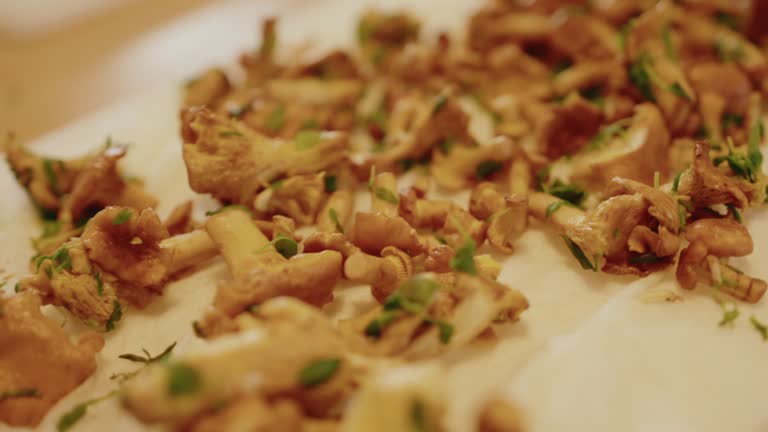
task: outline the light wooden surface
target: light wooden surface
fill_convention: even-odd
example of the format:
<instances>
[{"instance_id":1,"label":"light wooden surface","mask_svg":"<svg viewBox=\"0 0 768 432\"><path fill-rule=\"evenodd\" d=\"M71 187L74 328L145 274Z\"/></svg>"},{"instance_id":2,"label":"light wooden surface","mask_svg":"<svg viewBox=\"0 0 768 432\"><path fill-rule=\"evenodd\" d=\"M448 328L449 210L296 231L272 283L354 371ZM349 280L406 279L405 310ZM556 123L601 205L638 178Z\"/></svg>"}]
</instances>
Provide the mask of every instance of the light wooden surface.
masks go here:
<instances>
[{"instance_id":1,"label":"light wooden surface","mask_svg":"<svg viewBox=\"0 0 768 432\"><path fill-rule=\"evenodd\" d=\"M172 80L182 80L209 64L231 61L239 50L256 44L260 16L272 11L275 3L287 4L295 2L276 0L256 1L248 17L232 16L235 1L197 0L133 0L112 10L83 19L70 26L33 40L17 40L0 36L0 135L13 131L22 140L30 140L110 103Z\"/></svg>"}]
</instances>

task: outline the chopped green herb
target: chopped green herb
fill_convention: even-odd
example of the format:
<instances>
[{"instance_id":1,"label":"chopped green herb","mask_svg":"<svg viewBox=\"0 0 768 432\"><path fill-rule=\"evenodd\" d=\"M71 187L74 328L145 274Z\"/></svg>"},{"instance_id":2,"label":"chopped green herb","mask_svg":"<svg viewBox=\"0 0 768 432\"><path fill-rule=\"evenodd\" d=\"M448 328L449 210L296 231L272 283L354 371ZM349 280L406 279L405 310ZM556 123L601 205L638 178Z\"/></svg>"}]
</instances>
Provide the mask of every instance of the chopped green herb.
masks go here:
<instances>
[{"instance_id":1,"label":"chopped green herb","mask_svg":"<svg viewBox=\"0 0 768 432\"><path fill-rule=\"evenodd\" d=\"M285 110L283 105L281 104L272 111L267 118L265 122L265 128L269 131L274 133L277 132L283 128L285 121Z\"/></svg>"},{"instance_id":2,"label":"chopped green herb","mask_svg":"<svg viewBox=\"0 0 768 432\"><path fill-rule=\"evenodd\" d=\"M728 112L724 112L722 116L722 128L724 131L728 130L731 126L738 127L742 127L744 120L744 116L742 115Z\"/></svg>"},{"instance_id":3,"label":"chopped green herb","mask_svg":"<svg viewBox=\"0 0 768 432\"><path fill-rule=\"evenodd\" d=\"M334 224L336 229L339 233L344 233L344 230L342 224L341 224L336 211L334 208L329 208L329 217Z\"/></svg>"},{"instance_id":4,"label":"chopped green herb","mask_svg":"<svg viewBox=\"0 0 768 432\"><path fill-rule=\"evenodd\" d=\"M391 190L381 187L376 187L374 190L374 194L376 198L390 203L395 205L399 205L399 199Z\"/></svg>"},{"instance_id":5,"label":"chopped green herb","mask_svg":"<svg viewBox=\"0 0 768 432\"><path fill-rule=\"evenodd\" d=\"M672 192L676 193L678 192L679 184L681 177L684 171L680 171L675 177L673 181L672 188Z\"/></svg>"},{"instance_id":6,"label":"chopped green herb","mask_svg":"<svg viewBox=\"0 0 768 432\"><path fill-rule=\"evenodd\" d=\"M95 281L96 279L97 288L97 292L100 297L103 296L103 282L101 277L101 273L95 271L94 276Z\"/></svg>"},{"instance_id":7,"label":"chopped green herb","mask_svg":"<svg viewBox=\"0 0 768 432\"><path fill-rule=\"evenodd\" d=\"M243 136L239 131L232 129L234 130L228 130L219 132L219 136L222 137L233 137L238 136L236 137L241 137Z\"/></svg>"},{"instance_id":8,"label":"chopped green herb","mask_svg":"<svg viewBox=\"0 0 768 432\"><path fill-rule=\"evenodd\" d=\"M311 149L316 146L320 142L321 138L321 133L316 130L301 130L295 135L294 139L294 143L297 150L307 150Z\"/></svg>"},{"instance_id":9,"label":"chopped green herb","mask_svg":"<svg viewBox=\"0 0 768 432\"><path fill-rule=\"evenodd\" d=\"M425 403L419 399L415 399L411 405L410 415L411 431L414 432L430 432L430 428L428 422Z\"/></svg>"},{"instance_id":10,"label":"chopped green herb","mask_svg":"<svg viewBox=\"0 0 768 432\"><path fill-rule=\"evenodd\" d=\"M764 324L759 321L753 314L750 318L750 321L753 326L761 335L763 339L764 340L768 340L768 327Z\"/></svg>"},{"instance_id":11,"label":"chopped green herb","mask_svg":"<svg viewBox=\"0 0 768 432\"><path fill-rule=\"evenodd\" d=\"M57 432L65 432L77 423L87 412L88 407L111 397L118 393L118 389L113 391L103 396L88 400L75 406L60 417L57 423Z\"/></svg>"},{"instance_id":12,"label":"chopped green herb","mask_svg":"<svg viewBox=\"0 0 768 432\"><path fill-rule=\"evenodd\" d=\"M726 325L731 324L737 319L740 314L740 312L736 305L732 305L732 308L728 309L725 302L720 304L723 312L723 318L719 321L718 325L722 327Z\"/></svg>"},{"instance_id":13,"label":"chopped green herb","mask_svg":"<svg viewBox=\"0 0 768 432\"><path fill-rule=\"evenodd\" d=\"M439 338L442 344L448 344L453 336L454 330L454 326L446 321L440 320L431 319L427 321L437 326L439 330Z\"/></svg>"},{"instance_id":14,"label":"chopped green herb","mask_svg":"<svg viewBox=\"0 0 768 432\"><path fill-rule=\"evenodd\" d=\"M438 145L440 149L443 154L449 154L452 149L455 145L455 140L451 138L445 138Z\"/></svg>"},{"instance_id":15,"label":"chopped green herb","mask_svg":"<svg viewBox=\"0 0 768 432\"><path fill-rule=\"evenodd\" d=\"M558 75L564 71L570 68L573 64L570 60L566 59L561 61L556 64L555 65L552 70L552 76L554 77Z\"/></svg>"},{"instance_id":16,"label":"chopped green herb","mask_svg":"<svg viewBox=\"0 0 768 432\"><path fill-rule=\"evenodd\" d=\"M566 201L556 201L547 206L546 210L545 219L549 219L554 212L567 203Z\"/></svg>"},{"instance_id":17,"label":"chopped green herb","mask_svg":"<svg viewBox=\"0 0 768 432\"><path fill-rule=\"evenodd\" d=\"M688 101L692 101L692 98L687 94L683 88L679 83L675 82L676 83L672 83L669 87L669 91L679 97L684 99Z\"/></svg>"},{"instance_id":18,"label":"chopped green herb","mask_svg":"<svg viewBox=\"0 0 768 432\"><path fill-rule=\"evenodd\" d=\"M597 266L592 263L586 256L580 247L572 240L566 236L562 236L568 248L572 254L579 262L582 268L586 270L591 270L597 272L598 270Z\"/></svg>"},{"instance_id":19,"label":"chopped green herb","mask_svg":"<svg viewBox=\"0 0 768 432\"><path fill-rule=\"evenodd\" d=\"M373 190L374 182L376 175L376 166L372 165L370 169L369 177L368 182L368 188L369 190Z\"/></svg>"},{"instance_id":20,"label":"chopped green herb","mask_svg":"<svg viewBox=\"0 0 768 432\"><path fill-rule=\"evenodd\" d=\"M19 282L17 282L14 286L14 291L15 293L19 293L21 290L21 286Z\"/></svg>"},{"instance_id":21,"label":"chopped green herb","mask_svg":"<svg viewBox=\"0 0 768 432\"><path fill-rule=\"evenodd\" d=\"M326 192L331 193L337 190L337 177L334 175L327 175L324 179L324 188Z\"/></svg>"},{"instance_id":22,"label":"chopped green herb","mask_svg":"<svg viewBox=\"0 0 768 432\"><path fill-rule=\"evenodd\" d=\"M494 160L487 160L478 164L476 168L476 178L480 180L484 180L501 170L503 166L501 162Z\"/></svg>"},{"instance_id":23,"label":"chopped green herb","mask_svg":"<svg viewBox=\"0 0 768 432\"><path fill-rule=\"evenodd\" d=\"M474 259L476 244L474 240L467 236L464 244L457 249L449 264L453 270L470 274L477 274L477 268Z\"/></svg>"},{"instance_id":24,"label":"chopped green herb","mask_svg":"<svg viewBox=\"0 0 768 432\"><path fill-rule=\"evenodd\" d=\"M284 185L285 181L285 179L278 179L270 183L269 187L273 190L279 190Z\"/></svg>"},{"instance_id":25,"label":"chopped green herb","mask_svg":"<svg viewBox=\"0 0 768 432\"><path fill-rule=\"evenodd\" d=\"M147 364L162 360L168 357L176 345L176 341L163 350L161 353L156 356L151 356L147 350L143 349L142 350L144 354L143 356L129 353L120 355L119 354L118 358L128 360L133 362L137 362Z\"/></svg>"},{"instance_id":26,"label":"chopped green herb","mask_svg":"<svg viewBox=\"0 0 768 432\"><path fill-rule=\"evenodd\" d=\"M678 205L679 221L681 229L685 229L687 221L687 208L679 201L678 200Z\"/></svg>"},{"instance_id":27,"label":"chopped green herb","mask_svg":"<svg viewBox=\"0 0 768 432\"><path fill-rule=\"evenodd\" d=\"M198 370L193 367L183 363L177 362L167 364L168 372L168 377L167 390L169 395L173 397L192 394L201 389L203 384L202 378Z\"/></svg>"},{"instance_id":28,"label":"chopped green herb","mask_svg":"<svg viewBox=\"0 0 768 432\"><path fill-rule=\"evenodd\" d=\"M662 38L664 45L666 55L671 61L676 62L678 61L678 55L672 39L672 34L671 23L668 22L664 27L662 31Z\"/></svg>"},{"instance_id":29,"label":"chopped green herb","mask_svg":"<svg viewBox=\"0 0 768 432\"><path fill-rule=\"evenodd\" d=\"M358 24L357 29L358 42L361 44L366 44L369 40L372 34L372 30L368 22L364 20L360 20Z\"/></svg>"},{"instance_id":30,"label":"chopped green herb","mask_svg":"<svg viewBox=\"0 0 768 432\"><path fill-rule=\"evenodd\" d=\"M34 388L25 388L20 390L6 391L0 393L0 402L8 399L25 398L38 398L41 396L38 390Z\"/></svg>"},{"instance_id":31,"label":"chopped green herb","mask_svg":"<svg viewBox=\"0 0 768 432\"><path fill-rule=\"evenodd\" d=\"M381 109L379 109L370 115L369 120L375 124L381 131L386 131L387 129L388 120L386 112Z\"/></svg>"},{"instance_id":32,"label":"chopped green herb","mask_svg":"<svg viewBox=\"0 0 768 432\"><path fill-rule=\"evenodd\" d=\"M647 69L650 61L648 55L643 55L629 65L629 79L645 99L651 102L657 102L653 91L650 74Z\"/></svg>"},{"instance_id":33,"label":"chopped green herb","mask_svg":"<svg viewBox=\"0 0 768 432\"><path fill-rule=\"evenodd\" d=\"M47 260L51 260L54 264L56 266L55 270L59 270L63 269L67 270L71 270L71 259L68 252L67 248L61 247L55 251L53 255L47 256L38 256L35 260L36 270L34 271L39 271L40 267L43 262Z\"/></svg>"},{"instance_id":34,"label":"chopped green herb","mask_svg":"<svg viewBox=\"0 0 768 432\"><path fill-rule=\"evenodd\" d=\"M726 63L731 62L739 62L744 58L745 54L743 46L736 40L726 41L722 39L717 39L714 44L714 50L721 61Z\"/></svg>"},{"instance_id":35,"label":"chopped green herb","mask_svg":"<svg viewBox=\"0 0 768 432\"><path fill-rule=\"evenodd\" d=\"M313 361L301 370L299 374L299 382L306 388L314 387L324 383L333 377L341 366L341 359L335 358L326 358Z\"/></svg>"},{"instance_id":36,"label":"chopped green herb","mask_svg":"<svg viewBox=\"0 0 768 432\"><path fill-rule=\"evenodd\" d=\"M580 95L594 104L601 108L605 108L605 101L603 97L603 89L599 86L591 86L580 91Z\"/></svg>"},{"instance_id":37,"label":"chopped green herb","mask_svg":"<svg viewBox=\"0 0 768 432\"><path fill-rule=\"evenodd\" d=\"M441 96L438 96L435 102L433 110L433 115L435 115L439 113L445 106L447 102L447 96L443 94L439 95Z\"/></svg>"},{"instance_id":38,"label":"chopped green herb","mask_svg":"<svg viewBox=\"0 0 768 432\"><path fill-rule=\"evenodd\" d=\"M43 221L43 229L42 238L48 238L58 234L61 230L62 224L58 221Z\"/></svg>"},{"instance_id":39,"label":"chopped green herb","mask_svg":"<svg viewBox=\"0 0 768 432\"><path fill-rule=\"evenodd\" d=\"M737 17L731 14L722 11L718 11L715 15L715 21L719 24L733 30L738 30L739 25L739 21Z\"/></svg>"},{"instance_id":40,"label":"chopped green herb","mask_svg":"<svg viewBox=\"0 0 768 432\"><path fill-rule=\"evenodd\" d=\"M627 38L629 34L634 26L636 22L636 18L632 18L623 25L619 31L618 38L619 47L625 51Z\"/></svg>"},{"instance_id":41,"label":"chopped green herb","mask_svg":"<svg viewBox=\"0 0 768 432\"><path fill-rule=\"evenodd\" d=\"M298 244L295 240L285 236L279 233L276 238L272 242L277 252L281 254L284 258L290 258L294 256L298 253Z\"/></svg>"},{"instance_id":42,"label":"chopped green herb","mask_svg":"<svg viewBox=\"0 0 768 432\"><path fill-rule=\"evenodd\" d=\"M600 149L612 139L621 135L629 126L627 120L623 119L603 127L602 127L587 145L586 148L588 151L592 151Z\"/></svg>"},{"instance_id":43,"label":"chopped green herb","mask_svg":"<svg viewBox=\"0 0 768 432\"><path fill-rule=\"evenodd\" d=\"M366 336L371 337L376 339L380 337L382 333L383 329L390 325L395 318L400 314L400 310L384 310L379 316L374 319L366 326L365 331Z\"/></svg>"},{"instance_id":44,"label":"chopped green herb","mask_svg":"<svg viewBox=\"0 0 768 432\"><path fill-rule=\"evenodd\" d=\"M61 163L61 161L57 161L45 158L47 159L43 159L43 169L47 182L51 189L54 195L60 196L61 192L59 189L58 178L55 170L53 166L53 162L57 162Z\"/></svg>"},{"instance_id":45,"label":"chopped green herb","mask_svg":"<svg viewBox=\"0 0 768 432\"><path fill-rule=\"evenodd\" d=\"M423 313L429 305L435 293L441 289L441 285L435 281L426 277L417 276L403 282L394 293L385 300L383 307L388 311L401 309L416 314Z\"/></svg>"},{"instance_id":46,"label":"chopped green herb","mask_svg":"<svg viewBox=\"0 0 768 432\"><path fill-rule=\"evenodd\" d=\"M250 214L251 210L247 207L246 206L237 204L238 205L232 205L224 206L218 209L212 211L208 211L204 214L207 216L213 216L217 214L221 213L227 210L237 208L244 210Z\"/></svg>"},{"instance_id":47,"label":"chopped green herb","mask_svg":"<svg viewBox=\"0 0 768 432\"><path fill-rule=\"evenodd\" d=\"M316 120L310 119L303 122L300 128L302 130L306 130L319 129L320 125L315 121Z\"/></svg>"},{"instance_id":48,"label":"chopped green herb","mask_svg":"<svg viewBox=\"0 0 768 432\"><path fill-rule=\"evenodd\" d=\"M760 172L763 160L763 156L760 150L760 144L764 136L764 132L762 122L758 121L750 130L748 141L748 147L747 156L755 172Z\"/></svg>"},{"instance_id":49,"label":"chopped green herb","mask_svg":"<svg viewBox=\"0 0 768 432\"><path fill-rule=\"evenodd\" d=\"M741 213L738 208L731 204L727 204L727 206L736 221L743 224L743 218Z\"/></svg>"},{"instance_id":50,"label":"chopped green herb","mask_svg":"<svg viewBox=\"0 0 768 432\"><path fill-rule=\"evenodd\" d=\"M631 257L627 260L632 264L639 265L646 265L655 264L661 262L663 259L652 253L649 253Z\"/></svg>"},{"instance_id":51,"label":"chopped green herb","mask_svg":"<svg viewBox=\"0 0 768 432\"><path fill-rule=\"evenodd\" d=\"M120 303L116 300L114 300L113 305L114 305L113 310L108 320L105 325L106 331L110 331L114 329L116 324L122 317L122 307Z\"/></svg>"},{"instance_id":52,"label":"chopped green herb","mask_svg":"<svg viewBox=\"0 0 768 432\"><path fill-rule=\"evenodd\" d=\"M620 234L620 231L618 227L613 229L613 238L618 238Z\"/></svg>"},{"instance_id":53,"label":"chopped green herb","mask_svg":"<svg viewBox=\"0 0 768 432\"><path fill-rule=\"evenodd\" d=\"M545 188L545 192L564 200L576 206L580 206L586 197L587 195L586 191L580 187L562 182L558 178L549 186Z\"/></svg>"},{"instance_id":54,"label":"chopped green herb","mask_svg":"<svg viewBox=\"0 0 768 432\"><path fill-rule=\"evenodd\" d=\"M112 221L112 225L120 225L125 223L129 221L132 215L132 211L129 209L123 209L116 215Z\"/></svg>"}]
</instances>

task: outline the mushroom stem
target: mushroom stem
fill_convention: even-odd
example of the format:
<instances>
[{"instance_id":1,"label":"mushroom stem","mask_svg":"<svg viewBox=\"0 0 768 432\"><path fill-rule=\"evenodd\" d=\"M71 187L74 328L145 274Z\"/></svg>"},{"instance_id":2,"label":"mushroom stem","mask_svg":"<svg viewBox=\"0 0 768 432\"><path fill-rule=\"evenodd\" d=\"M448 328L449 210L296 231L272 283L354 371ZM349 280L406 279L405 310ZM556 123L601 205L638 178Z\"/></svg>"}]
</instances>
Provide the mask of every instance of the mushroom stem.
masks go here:
<instances>
[{"instance_id":1,"label":"mushroom stem","mask_svg":"<svg viewBox=\"0 0 768 432\"><path fill-rule=\"evenodd\" d=\"M186 268L191 267L215 256L218 252L217 246L206 231L202 230L195 230L188 233L178 235L165 239L160 243L160 247L167 271L169 275L173 274Z\"/></svg>"},{"instance_id":2,"label":"mushroom stem","mask_svg":"<svg viewBox=\"0 0 768 432\"><path fill-rule=\"evenodd\" d=\"M207 232L222 254L232 274L236 278L259 264L274 261L281 261L285 259L278 254L268 239L254 223L249 214L241 209L233 208L210 217L205 226Z\"/></svg>"},{"instance_id":3,"label":"mushroom stem","mask_svg":"<svg viewBox=\"0 0 768 432\"><path fill-rule=\"evenodd\" d=\"M547 217L547 210L552 205L562 200L554 196L539 192L532 192L529 196L528 206L530 214L539 219L551 222L561 230L565 230L566 227L574 225L585 216L585 212L576 207L565 205L561 206Z\"/></svg>"},{"instance_id":4,"label":"mushroom stem","mask_svg":"<svg viewBox=\"0 0 768 432\"><path fill-rule=\"evenodd\" d=\"M511 194L517 194L524 197L527 196L530 190L530 180L532 173L531 164L523 157L518 157L511 162L509 177L509 188Z\"/></svg>"}]
</instances>

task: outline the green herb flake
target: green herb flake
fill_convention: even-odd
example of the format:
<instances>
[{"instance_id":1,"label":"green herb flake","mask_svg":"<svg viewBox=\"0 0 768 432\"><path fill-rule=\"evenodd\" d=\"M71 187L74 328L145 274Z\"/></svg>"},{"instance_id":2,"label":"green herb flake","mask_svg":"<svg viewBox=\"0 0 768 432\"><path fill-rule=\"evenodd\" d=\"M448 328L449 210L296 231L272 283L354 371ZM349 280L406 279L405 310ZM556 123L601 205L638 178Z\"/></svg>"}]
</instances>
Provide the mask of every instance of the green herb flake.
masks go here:
<instances>
[{"instance_id":1,"label":"green herb flake","mask_svg":"<svg viewBox=\"0 0 768 432\"><path fill-rule=\"evenodd\" d=\"M736 113L725 112L722 116L721 121L723 131L728 130L731 126L736 127L741 127L744 122L744 116Z\"/></svg>"},{"instance_id":2,"label":"green herb flake","mask_svg":"<svg viewBox=\"0 0 768 432\"><path fill-rule=\"evenodd\" d=\"M768 340L768 327L757 319L753 314L750 318L751 323L755 329L755 330L759 332L764 340Z\"/></svg>"},{"instance_id":3,"label":"green herb flake","mask_svg":"<svg viewBox=\"0 0 768 432\"><path fill-rule=\"evenodd\" d=\"M474 275L478 272L474 259L476 244L472 238L467 237L464 244L457 249L453 257L451 258L450 265L453 270Z\"/></svg>"},{"instance_id":4,"label":"green herb flake","mask_svg":"<svg viewBox=\"0 0 768 432\"><path fill-rule=\"evenodd\" d=\"M636 22L636 18L632 18L625 23L620 29L618 35L618 41L619 47L625 51L627 38L629 34L634 26Z\"/></svg>"},{"instance_id":5,"label":"green herb flake","mask_svg":"<svg viewBox=\"0 0 768 432\"><path fill-rule=\"evenodd\" d=\"M382 131L386 131L388 122L387 114L383 109L379 109L369 116L369 121L373 123Z\"/></svg>"},{"instance_id":6,"label":"green herb flake","mask_svg":"<svg viewBox=\"0 0 768 432\"><path fill-rule=\"evenodd\" d=\"M341 224L337 213L335 209L333 208L329 208L329 217L334 224L337 231L338 232L343 234L344 230L342 224Z\"/></svg>"},{"instance_id":7,"label":"green herb flake","mask_svg":"<svg viewBox=\"0 0 768 432\"><path fill-rule=\"evenodd\" d=\"M764 136L764 132L762 122L758 121L750 130L748 141L748 147L747 156L755 172L759 172L761 168L763 160L763 156L760 150L760 144Z\"/></svg>"},{"instance_id":8,"label":"green herb flake","mask_svg":"<svg viewBox=\"0 0 768 432\"><path fill-rule=\"evenodd\" d=\"M276 238L271 242L274 246L276 251L286 258L290 258L294 256L298 253L298 244L295 240L285 236L279 233Z\"/></svg>"},{"instance_id":9,"label":"green herb flake","mask_svg":"<svg viewBox=\"0 0 768 432\"><path fill-rule=\"evenodd\" d=\"M97 272L94 273L94 278L96 282L97 292L100 297L103 296L103 289L104 291L103 282L101 277L101 273Z\"/></svg>"},{"instance_id":10,"label":"green herb flake","mask_svg":"<svg viewBox=\"0 0 768 432\"><path fill-rule=\"evenodd\" d=\"M435 115L439 113L445 106L447 102L447 96L443 94L439 95L441 96L438 96L435 102L433 110L433 115Z\"/></svg>"},{"instance_id":11,"label":"green herb flake","mask_svg":"<svg viewBox=\"0 0 768 432\"><path fill-rule=\"evenodd\" d=\"M498 172L502 169L502 163L498 161L494 160L487 160L482 162L477 165L475 175L478 180L484 180L494 174Z\"/></svg>"},{"instance_id":12,"label":"green herb flake","mask_svg":"<svg viewBox=\"0 0 768 432\"><path fill-rule=\"evenodd\" d=\"M649 253L631 257L628 260L630 264L639 265L650 265L658 263L662 261L663 259L652 253Z\"/></svg>"},{"instance_id":13,"label":"green herb flake","mask_svg":"<svg viewBox=\"0 0 768 432\"><path fill-rule=\"evenodd\" d=\"M566 59L555 64L552 70L552 76L555 77L564 71L570 68L573 64L570 60Z\"/></svg>"},{"instance_id":14,"label":"green herb flake","mask_svg":"<svg viewBox=\"0 0 768 432\"><path fill-rule=\"evenodd\" d=\"M269 187L273 190L279 190L284 185L285 181L285 179L279 179L270 183Z\"/></svg>"},{"instance_id":15,"label":"green herb flake","mask_svg":"<svg viewBox=\"0 0 768 432\"><path fill-rule=\"evenodd\" d=\"M739 24L739 20L736 16L722 11L718 11L715 15L715 20L718 24L733 30L738 30Z\"/></svg>"},{"instance_id":16,"label":"green herb flake","mask_svg":"<svg viewBox=\"0 0 768 432\"><path fill-rule=\"evenodd\" d=\"M426 406L424 402L419 399L415 399L411 405L410 414L411 432L430 432L426 411Z\"/></svg>"},{"instance_id":17,"label":"green herb flake","mask_svg":"<svg viewBox=\"0 0 768 432\"><path fill-rule=\"evenodd\" d=\"M444 138L438 145L439 148L442 153L448 155L455 145L455 140L451 138Z\"/></svg>"},{"instance_id":18,"label":"green herb flake","mask_svg":"<svg viewBox=\"0 0 768 432\"><path fill-rule=\"evenodd\" d=\"M556 201L547 206L545 216L546 219L549 219L553 213L559 209L561 207L566 204L566 201Z\"/></svg>"},{"instance_id":19,"label":"green herb flake","mask_svg":"<svg viewBox=\"0 0 768 432\"><path fill-rule=\"evenodd\" d=\"M6 391L0 393L0 402L8 399L27 398L38 398L41 396L38 390L34 388L25 388L20 390Z\"/></svg>"},{"instance_id":20,"label":"green herb flake","mask_svg":"<svg viewBox=\"0 0 768 432\"><path fill-rule=\"evenodd\" d=\"M723 313L722 317L717 326L725 326L731 324L737 319L740 314L740 312L736 305L730 305L733 307L729 308L727 307L726 303L722 302L721 306Z\"/></svg>"},{"instance_id":21,"label":"green herb flake","mask_svg":"<svg viewBox=\"0 0 768 432\"><path fill-rule=\"evenodd\" d=\"M118 356L118 358L123 359L134 362L149 364L154 362L163 360L170 356L171 352L176 347L176 342L174 342L164 349L161 353L154 357L149 354L149 352L144 349L142 349L144 355L139 355L127 353Z\"/></svg>"},{"instance_id":22,"label":"green herb flake","mask_svg":"<svg viewBox=\"0 0 768 432\"><path fill-rule=\"evenodd\" d=\"M558 179L553 182L550 186L544 188L545 192L557 197L576 206L580 206L582 202L586 199L587 195L586 191L580 187L562 182Z\"/></svg>"},{"instance_id":23,"label":"green herb flake","mask_svg":"<svg viewBox=\"0 0 768 432\"><path fill-rule=\"evenodd\" d=\"M62 163L59 161L45 158L47 159L43 159L43 170L48 184L50 188L54 195L59 196L62 194L59 188L58 178L54 166L53 168L53 163L56 162Z\"/></svg>"},{"instance_id":24,"label":"green herb flake","mask_svg":"<svg viewBox=\"0 0 768 432\"><path fill-rule=\"evenodd\" d=\"M112 225L121 225L129 221L132 215L132 211L128 209L123 209L114 217L112 221Z\"/></svg>"},{"instance_id":25,"label":"green herb flake","mask_svg":"<svg viewBox=\"0 0 768 432\"><path fill-rule=\"evenodd\" d=\"M685 171L680 171L675 177L673 181L672 188L672 192L676 193L678 192L679 184L681 177L684 172Z\"/></svg>"},{"instance_id":26,"label":"green herb flake","mask_svg":"<svg viewBox=\"0 0 768 432\"><path fill-rule=\"evenodd\" d=\"M674 45L672 38L672 32L671 23L668 22L664 27L662 31L662 38L664 45L666 55L671 61L676 62L678 61L678 54Z\"/></svg>"},{"instance_id":27,"label":"green herb flake","mask_svg":"<svg viewBox=\"0 0 768 432\"><path fill-rule=\"evenodd\" d=\"M320 131L314 130L301 130L295 135L294 140L294 144L297 150L303 151L308 150L313 148L320 143L321 137Z\"/></svg>"},{"instance_id":28,"label":"green herb flake","mask_svg":"<svg viewBox=\"0 0 768 432\"><path fill-rule=\"evenodd\" d=\"M583 251L574 241L564 235L563 238L568 248L572 255L576 258L583 269L587 270L591 270L597 272L598 270L597 266L592 263L586 256Z\"/></svg>"},{"instance_id":29,"label":"green herb flake","mask_svg":"<svg viewBox=\"0 0 768 432\"><path fill-rule=\"evenodd\" d=\"M430 322L437 326L439 330L439 339L442 344L447 345L450 341L453 335L454 331L454 326L446 321L440 320L430 320Z\"/></svg>"},{"instance_id":30,"label":"green herb flake","mask_svg":"<svg viewBox=\"0 0 768 432\"><path fill-rule=\"evenodd\" d=\"M734 40L728 41L721 39L717 39L714 43L713 47L720 61L725 63L734 62L738 62L744 59L745 55L744 48L739 42Z\"/></svg>"},{"instance_id":31,"label":"green herb flake","mask_svg":"<svg viewBox=\"0 0 768 432\"><path fill-rule=\"evenodd\" d=\"M277 132L283 128L285 121L285 110L283 105L279 105L270 113L265 122L265 128L269 131L274 133Z\"/></svg>"},{"instance_id":32,"label":"green herb flake","mask_svg":"<svg viewBox=\"0 0 768 432\"><path fill-rule=\"evenodd\" d=\"M43 232L41 236L43 238L48 238L52 237L57 234L61 231L62 225L59 221L43 221Z\"/></svg>"},{"instance_id":33,"label":"green herb flake","mask_svg":"<svg viewBox=\"0 0 768 432\"><path fill-rule=\"evenodd\" d=\"M233 129L231 130L227 130L219 132L219 137L240 137L244 136L238 131Z\"/></svg>"},{"instance_id":34,"label":"green herb flake","mask_svg":"<svg viewBox=\"0 0 768 432\"><path fill-rule=\"evenodd\" d=\"M331 193L336 191L338 189L337 182L337 177L334 175L327 175L324 179L324 188L327 193Z\"/></svg>"},{"instance_id":35,"label":"green herb flake","mask_svg":"<svg viewBox=\"0 0 768 432\"><path fill-rule=\"evenodd\" d=\"M168 377L167 388L168 394L172 397L194 394L202 388L203 383L201 375L197 369L184 363L177 362L167 364Z\"/></svg>"},{"instance_id":36,"label":"green herb flake","mask_svg":"<svg viewBox=\"0 0 768 432\"><path fill-rule=\"evenodd\" d=\"M670 84L669 88L669 91L675 95L688 101L692 101L692 99L685 91L681 85L677 82Z\"/></svg>"},{"instance_id":37,"label":"green herb flake","mask_svg":"<svg viewBox=\"0 0 768 432\"><path fill-rule=\"evenodd\" d=\"M381 187L376 187L374 190L374 194L377 199L388 202L394 205L399 205L399 198L391 190Z\"/></svg>"},{"instance_id":38,"label":"green herb flake","mask_svg":"<svg viewBox=\"0 0 768 432\"><path fill-rule=\"evenodd\" d=\"M105 325L106 331L110 331L114 330L116 324L122 317L122 307L120 303L116 300L114 300L113 305L113 310L108 320Z\"/></svg>"},{"instance_id":39,"label":"green herb flake","mask_svg":"<svg viewBox=\"0 0 768 432\"><path fill-rule=\"evenodd\" d=\"M312 361L299 372L299 381L303 387L308 388L315 387L324 383L333 377L339 369L342 363L340 359L336 358L326 358Z\"/></svg>"},{"instance_id":40,"label":"green herb flake","mask_svg":"<svg viewBox=\"0 0 768 432\"><path fill-rule=\"evenodd\" d=\"M619 237L620 233L620 231L618 227L613 229L613 238L615 239Z\"/></svg>"},{"instance_id":41,"label":"green herb flake","mask_svg":"<svg viewBox=\"0 0 768 432\"><path fill-rule=\"evenodd\" d=\"M727 204L727 206L729 210L733 216L736 221L742 224L743 224L743 217L741 213L738 208L731 204Z\"/></svg>"},{"instance_id":42,"label":"green herb flake","mask_svg":"<svg viewBox=\"0 0 768 432\"><path fill-rule=\"evenodd\" d=\"M649 61L647 55L643 55L629 65L629 79L645 99L655 103L656 101L651 82L651 76L647 69Z\"/></svg>"},{"instance_id":43,"label":"green herb flake","mask_svg":"<svg viewBox=\"0 0 768 432\"><path fill-rule=\"evenodd\" d=\"M88 405L84 403L75 406L75 407L60 417L59 421L57 423L57 432L64 432L68 430L73 426L86 414Z\"/></svg>"},{"instance_id":44,"label":"green herb flake","mask_svg":"<svg viewBox=\"0 0 768 432\"><path fill-rule=\"evenodd\" d=\"M397 310L385 310L377 317L372 320L366 327L364 331L366 336L377 339L381 336L383 330L390 325L393 321L401 312Z\"/></svg>"},{"instance_id":45,"label":"green herb flake","mask_svg":"<svg viewBox=\"0 0 768 432\"><path fill-rule=\"evenodd\" d=\"M301 130L309 130L318 129L321 127L320 126L317 121L313 119L310 119L303 122L300 127Z\"/></svg>"}]
</instances>

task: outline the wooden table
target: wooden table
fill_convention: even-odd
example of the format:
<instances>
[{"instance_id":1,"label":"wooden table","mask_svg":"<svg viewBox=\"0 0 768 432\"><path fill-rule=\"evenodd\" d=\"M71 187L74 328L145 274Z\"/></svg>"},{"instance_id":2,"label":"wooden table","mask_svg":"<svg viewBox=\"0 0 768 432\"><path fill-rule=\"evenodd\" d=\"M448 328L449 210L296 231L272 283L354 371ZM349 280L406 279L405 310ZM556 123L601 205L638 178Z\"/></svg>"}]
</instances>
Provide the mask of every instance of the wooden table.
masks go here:
<instances>
[{"instance_id":1,"label":"wooden table","mask_svg":"<svg viewBox=\"0 0 768 432\"><path fill-rule=\"evenodd\" d=\"M232 7L237 1L195 0L132 0L114 9L82 20L68 27L32 40L15 40L7 36L0 36L0 135L13 131L20 140L30 140L109 103L173 80L180 81L211 64L231 62L240 50L257 44L260 19L276 7L283 8L297 2L274 0L263 0L249 9L253 12L248 16L232 16Z\"/></svg>"}]
</instances>

